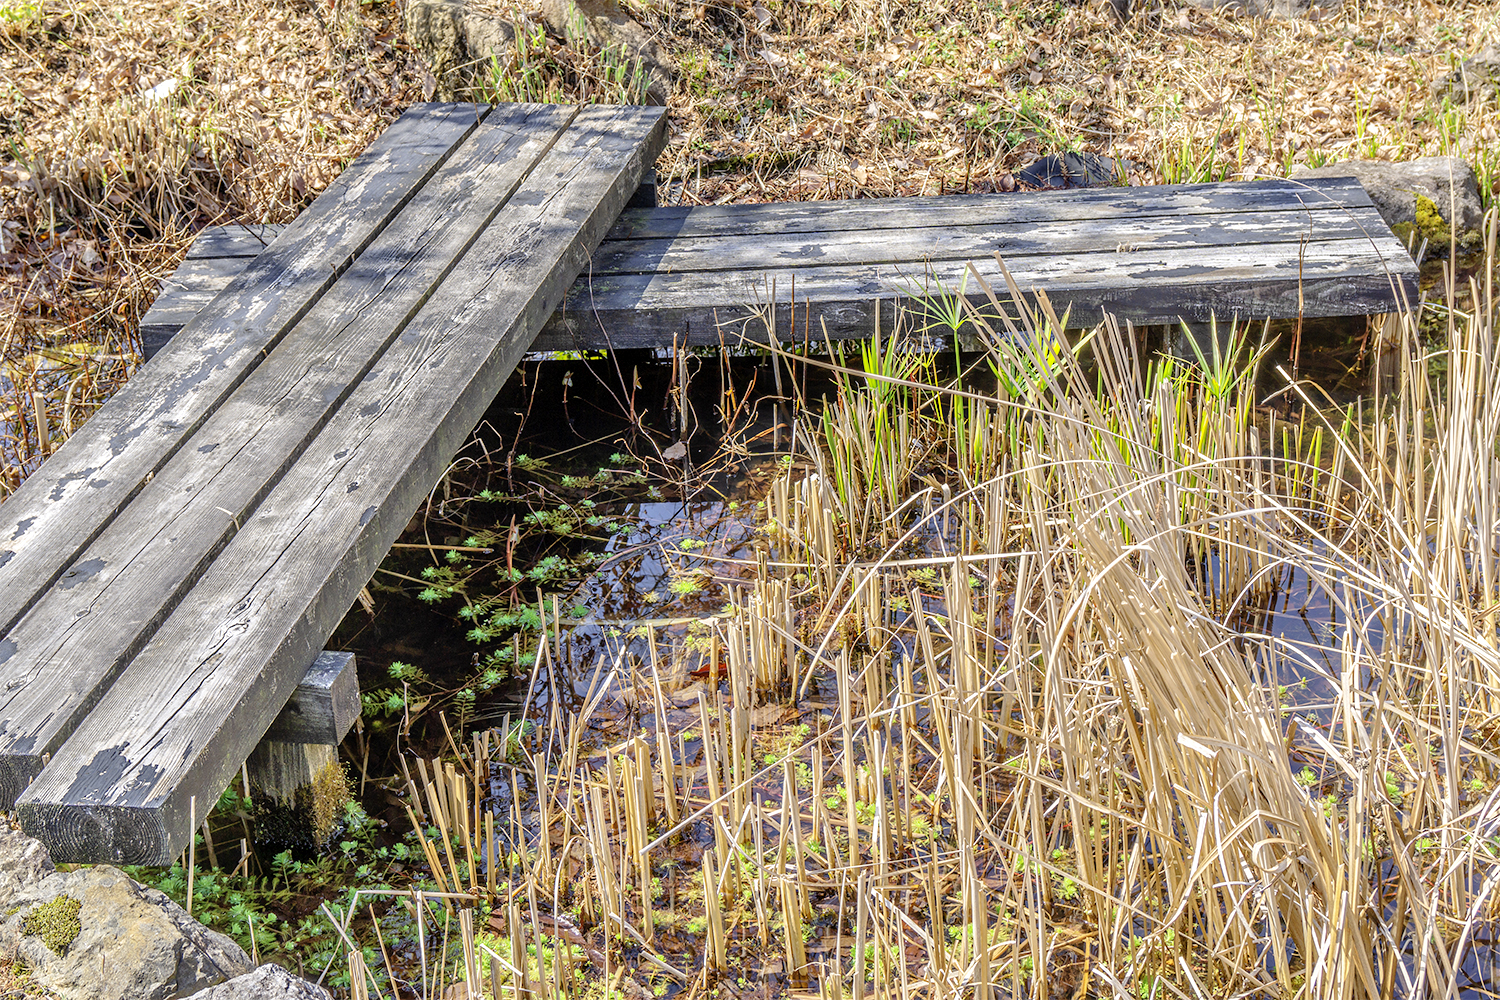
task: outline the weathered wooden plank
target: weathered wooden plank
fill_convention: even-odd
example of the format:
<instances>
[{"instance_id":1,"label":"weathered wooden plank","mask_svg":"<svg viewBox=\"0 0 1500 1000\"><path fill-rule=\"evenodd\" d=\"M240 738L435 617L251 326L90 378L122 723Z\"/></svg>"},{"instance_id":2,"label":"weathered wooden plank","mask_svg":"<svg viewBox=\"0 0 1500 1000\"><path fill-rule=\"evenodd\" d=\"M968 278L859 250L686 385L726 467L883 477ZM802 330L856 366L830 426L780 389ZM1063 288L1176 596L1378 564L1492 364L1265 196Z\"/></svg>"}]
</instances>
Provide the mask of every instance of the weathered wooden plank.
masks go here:
<instances>
[{"instance_id":1,"label":"weathered wooden plank","mask_svg":"<svg viewBox=\"0 0 1500 1000\"><path fill-rule=\"evenodd\" d=\"M0 803L9 803L42 767L43 758L61 743L215 557L390 344L568 126L577 109L547 105L507 105L489 116L284 338L265 361L219 407L36 604L8 632L9 653L0 664Z\"/></svg>"},{"instance_id":2,"label":"weathered wooden plank","mask_svg":"<svg viewBox=\"0 0 1500 1000\"><path fill-rule=\"evenodd\" d=\"M142 359L148 362L165 347L168 341L211 302L233 279L243 272L253 258L246 256L194 259L189 256L170 277L163 279L157 297L138 325Z\"/></svg>"},{"instance_id":3,"label":"weathered wooden plank","mask_svg":"<svg viewBox=\"0 0 1500 1000\"><path fill-rule=\"evenodd\" d=\"M935 216L974 225L1096 219L1215 214L1223 212L1277 212L1372 206L1366 193L1352 178L1269 181L1220 185L1173 185L1024 193L1016 195L950 195L925 197L658 208L638 203L655 197L654 185L644 182L605 239L605 244L627 239L691 238L730 235L806 233L929 226ZM235 225L205 228L188 251L187 259L256 256L282 227L275 225Z\"/></svg>"},{"instance_id":4,"label":"weathered wooden plank","mask_svg":"<svg viewBox=\"0 0 1500 1000\"><path fill-rule=\"evenodd\" d=\"M607 240L778 234L914 228L929 225L934 212L971 219L974 224L1007 223L1063 223L1101 217L1140 218L1164 215L1199 215L1229 212L1300 212L1309 208L1330 206L1365 207L1372 205L1360 184L1351 178L1322 179L1274 180L1227 184L1172 185L1037 192L1020 195L963 195L639 209L626 210L611 230Z\"/></svg>"},{"instance_id":5,"label":"weathered wooden plank","mask_svg":"<svg viewBox=\"0 0 1500 1000\"><path fill-rule=\"evenodd\" d=\"M232 257L256 257L285 229L285 224L234 223L225 225L207 227L200 232L187 251L185 261ZM655 170L648 170L626 208L654 209L658 203L658 183Z\"/></svg>"},{"instance_id":6,"label":"weathered wooden plank","mask_svg":"<svg viewBox=\"0 0 1500 1000\"><path fill-rule=\"evenodd\" d=\"M322 744L303 744L261 740L244 764L254 810L256 846L274 855L290 849L296 852L316 852L325 846L337 830L351 795L348 779L340 763L336 747Z\"/></svg>"},{"instance_id":7,"label":"weathered wooden plank","mask_svg":"<svg viewBox=\"0 0 1500 1000\"><path fill-rule=\"evenodd\" d=\"M976 212L954 210L974 200L956 197L907 200L928 202L925 227L819 232L782 231L754 220L763 213L785 219L787 205L734 206L740 228L762 235L680 236L674 239L606 239L594 256L589 273L578 281L565 301L564 310L592 301L611 313L622 308L602 294L613 275L696 270L736 271L723 286L699 287L703 316L715 310L736 312L745 301L731 297L727 285L766 287L771 280L788 287L795 276L769 273L776 267L907 262L913 271L925 260L985 258L998 249L1008 260L1027 252L1075 254L1124 248L1211 246L1242 242L1266 248L1307 237L1317 239L1388 237L1388 230L1372 206L1357 207L1364 190L1351 191L1342 183L1322 186L1352 207L1329 209L1302 192L1316 207L1291 211L1226 212L1209 220L1201 214L1090 218L1051 227L1015 222L973 224ZM141 328L156 338L169 335L173 321L179 323L209 291L228 280L237 264L233 258L185 262ZM597 325L575 315L557 315L536 346L538 350L607 347ZM675 317L636 315L610 333L636 345L665 343L679 326ZM835 312L863 316L869 311L857 302L838 303L826 297L820 301ZM712 219L702 227L691 221L695 213L720 213L720 207L689 209L685 231L710 231L719 224ZM833 202L798 203L807 218L824 218ZM987 195L984 202L1016 205L1018 199ZM1273 192L1281 204L1297 204L1282 187ZM655 309L641 301L637 311ZM655 210L680 217L679 210Z\"/></svg>"},{"instance_id":8,"label":"weathered wooden plank","mask_svg":"<svg viewBox=\"0 0 1500 1000\"><path fill-rule=\"evenodd\" d=\"M249 260L259 255L284 228L284 224L233 224L204 228L190 247L183 262L172 275L163 280L159 294L138 325L142 359L150 360L194 316L200 311L236 276L243 271ZM654 170L649 170L628 203L629 208L651 209L657 206L657 178Z\"/></svg>"},{"instance_id":9,"label":"weathered wooden plank","mask_svg":"<svg viewBox=\"0 0 1500 1000\"><path fill-rule=\"evenodd\" d=\"M627 208L653 209L658 206L658 178L655 169L648 169L637 188L627 203Z\"/></svg>"},{"instance_id":10,"label":"weathered wooden plank","mask_svg":"<svg viewBox=\"0 0 1500 1000\"><path fill-rule=\"evenodd\" d=\"M1370 207L1299 212L1227 212L1213 216L1209 226L1201 215L1084 219L1061 224L1007 223L972 224L961 216L932 218L922 227L854 231L606 241L593 256L593 276L693 271L744 272L847 264L918 263L929 260L971 260L999 253L1005 258L1036 254L1074 254L1166 248L1242 246L1244 254L1284 253L1278 245L1307 240L1363 239L1388 231L1376 208Z\"/></svg>"},{"instance_id":11,"label":"weathered wooden plank","mask_svg":"<svg viewBox=\"0 0 1500 1000\"><path fill-rule=\"evenodd\" d=\"M266 733L262 740L291 744L315 744L333 746L339 744L360 715L361 705L356 661L353 653L325 650L319 653Z\"/></svg>"},{"instance_id":12,"label":"weathered wooden plank","mask_svg":"<svg viewBox=\"0 0 1500 1000\"><path fill-rule=\"evenodd\" d=\"M255 260L144 369L135 375L0 507L0 637L181 446L345 268L349 260L370 243L486 111L472 106L426 105L413 108L391 125L267 251ZM8 638L0 638L0 664L11 654Z\"/></svg>"},{"instance_id":13,"label":"weathered wooden plank","mask_svg":"<svg viewBox=\"0 0 1500 1000\"><path fill-rule=\"evenodd\" d=\"M189 803L213 801L272 721L302 673L463 441L630 194L665 139L663 109L592 107L583 109L571 127L298 461L239 531L203 578L17 803L24 827L43 838L55 858L158 862L174 856L190 835Z\"/></svg>"},{"instance_id":14,"label":"weathered wooden plank","mask_svg":"<svg viewBox=\"0 0 1500 1000\"><path fill-rule=\"evenodd\" d=\"M185 260L225 257L256 257L270 245L286 226L282 224L236 224L209 227L200 232L187 251Z\"/></svg>"},{"instance_id":15,"label":"weathered wooden plank","mask_svg":"<svg viewBox=\"0 0 1500 1000\"><path fill-rule=\"evenodd\" d=\"M1005 261L1023 291L1045 289L1060 313L1071 305L1073 325L1092 325L1107 310L1123 321L1154 323L1209 319L1210 314L1259 318L1298 315L1300 299L1304 316L1363 315L1394 310L1404 296L1415 302L1417 270L1403 248L1389 235L1383 241L1349 240L1281 244L1279 257L1267 252L1254 259L1242 247L1139 250L1125 253L1019 256ZM606 341L613 347L660 346L674 334L698 346L739 341L741 329L749 340L764 343L767 331L755 312L773 300L766 273L679 272L644 275L594 275L590 300L572 303L566 317L554 319L532 345L535 350L565 350ZM886 300L883 315L889 320L891 299L915 299L961 288L979 305L986 300L962 261L934 261L924 265L805 267L775 272L776 329L781 340L840 338L869 336L877 298ZM974 264L1004 300L1004 279L994 259L979 258Z\"/></svg>"}]
</instances>

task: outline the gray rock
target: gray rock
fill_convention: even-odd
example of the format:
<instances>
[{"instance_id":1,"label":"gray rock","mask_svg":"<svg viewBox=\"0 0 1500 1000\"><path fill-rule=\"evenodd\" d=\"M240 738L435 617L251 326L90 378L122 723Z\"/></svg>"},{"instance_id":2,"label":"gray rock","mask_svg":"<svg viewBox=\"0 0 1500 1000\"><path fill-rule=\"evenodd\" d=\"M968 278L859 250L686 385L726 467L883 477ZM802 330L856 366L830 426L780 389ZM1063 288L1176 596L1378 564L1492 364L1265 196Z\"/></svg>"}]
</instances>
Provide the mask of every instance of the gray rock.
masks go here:
<instances>
[{"instance_id":1,"label":"gray rock","mask_svg":"<svg viewBox=\"0 0 1500 1000\"><path fill-rule=\"evenodd\" d=\"M1113 158L1091 153L1069 153L1044 155L1013 174L1014 180L1025 189L1058 189L1119 185L1133 166L1126 160L1117 161Z\"/></svg>"},{"instance_id":2,"label":"gray rock","mask_svg":"<svg viewBox=\"0 0 1500 1000\"><path fill-rule=\"evenodd\" d=\"M1436 97L1447 97L1455 103L1463 103L1471 101L1494 101L1500 98L1500 46L1490 45L1475 56L1465 61L1445 79L1434 84L1433 90Z\"/></svg>"},{"instance_id":3,"label":"gray rock","mask_svg":"<svg viewBox=\"0 0 1500 1000\"><path fill-rule=\"evenodd\" d=\"M1474 243L1482 222L1482 209L1477 180L1471 167L1459 157L1426 157L1401 163L1365 160L1348 161L1314 169L1300 168L1293 172L1293 177L1355 177L1360 181L1387 224L1405 241L1414 237L1418 245L1425 238L1433 250L1449 242L1449 228L1456 229L1461 243Z\"/></svg>"},{"instance_id":4,"label":"gray rock","mask_svg":"<svg viewBox=\"0 0 1500 1000\"><path fill-rule=\"evenodd\" d=\"M113 867L99 866L67 872L54 872L13 893L0 926L0 952L18 955L31 970L36 983L68 1000L170 1000L185 997L249 971L252 965L242 949L228 937L205 928L161 892L143 887ZM59 912L57 906L37 910L63 897L76 902L76 926L46 942L37 931L42 915Z\"/></svg>"},{"instance_id":5,"label":"gray rock","mask_svg":"<svg viewBox=\"0 0 1500 1000\"><path fill-rule=\"evenodd\" d=\"M426 62L432 75L431 93L425 96L452 101L469 89L495 58L504 59L513 47L516 34L515 26L502 18L472 10L461 0L413 0L406 6L404 25L408 41Z\"/></svg>"},{"instance_id":6,"label":"gray rock","mask_svg":"<svg viewBox=\"0 0 1500 1000\"><path fill-rule=\"evenodd\" d=\"M42 843L17 830L11 830L6 823L0 821L0 913L12 909L12 901L19 893L36 885L45 877L56 871Z\"/></svg>"},{"instance_id":7,"label":"gray rock","mask_svg":"<svg viewBox=\"0 0 1500 1000\"><path fill-rule=\"evenodd\" d=\"M1211 10L1232 10L1244 15L1266 18L1272 17L1286 19L1317 18L1338 9L1343 0L1190 0L1198 7Z\"/></svg>"},{"instance_id":8,"label":"gray rock","mask_svg":"<svg viewBox=\"0 0 1500 1000\"><path fill-rule=\"evenodd\" d=\"M647 76L647 97L653 104L664 105L678 75L675 64L666 51L644 27L627 15L616 0L543 0L543 18L553 32L575 43L582 42L606 51L612 50L637 64Z\"/></svg>"},{"instance_id":9,"label":"gray rock","mask_svg":"<svg viewBox=\"0 0 1500 1000\"><path fill-rule=\"evenodd\" d=\"M331 994L320 986L298 977L279 966L268 963L250 972L196 994L195 1000L331 1000Z\"/></svg>"}]
</instances>

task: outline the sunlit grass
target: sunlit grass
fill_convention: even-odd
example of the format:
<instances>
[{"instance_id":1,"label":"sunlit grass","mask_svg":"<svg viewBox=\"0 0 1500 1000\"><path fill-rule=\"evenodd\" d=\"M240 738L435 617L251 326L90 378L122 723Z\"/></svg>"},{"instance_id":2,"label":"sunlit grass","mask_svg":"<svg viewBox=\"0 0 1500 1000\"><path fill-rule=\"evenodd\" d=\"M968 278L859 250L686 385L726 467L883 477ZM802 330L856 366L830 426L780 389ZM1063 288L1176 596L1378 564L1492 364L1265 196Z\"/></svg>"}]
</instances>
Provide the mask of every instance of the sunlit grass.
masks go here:
<instances>
[{"instance_id":1,"label":"sunlit grass","mask_svg":"<svg viewBox=\"0 0 1500 1000\"><path fill-rule=\"evenodd\" d=\"M598 747L585 713L527 745L544 821L528 830L477 814L455 844L493 837L492 822L531 859L502 877L430 846L449 890L525 897L506 924L532 954L549 933L533 914L567 912L598 947L587 981L610 967L646 981L706 982L752 974L828 996L1121 995L1430 996L1494 983L1473 958L1491 927L1500 859L1492 838L1499 767L1500 659L1492 641L1500 591L1493 541L1500 490L1500 356L1496 352L1493 230L1488 268L1473 288L1475 310L1451 313L1443 366L1417 350L1413 317L1391 319L1401 387L1363 420L1313 412L1273 448L1247 372L1257 355L1238 330L1221 353L1148 365L1112 324L1030 370L1038 392L986 398L935 380L928 358L897 359L899 336L872 345L801 439L816 445L767 495L772 553L685 669L667 648L630 672L645 727L621 746ZM1290 581L1333 602L1328 671L1255 625ZM669 715L672 693L698 662L716 663L727 688L699 694L690 748ZM765 710L795 695L823 706L819 725L783 732ZM580 995L569 970L533 987L547 997ZM704 845L700 861L683 867L669 859L678 840ZM561 849L571 836L587 844L584 855ZM1006 335L996 351L1025 349Z\"/></svg>"}]
</instances>

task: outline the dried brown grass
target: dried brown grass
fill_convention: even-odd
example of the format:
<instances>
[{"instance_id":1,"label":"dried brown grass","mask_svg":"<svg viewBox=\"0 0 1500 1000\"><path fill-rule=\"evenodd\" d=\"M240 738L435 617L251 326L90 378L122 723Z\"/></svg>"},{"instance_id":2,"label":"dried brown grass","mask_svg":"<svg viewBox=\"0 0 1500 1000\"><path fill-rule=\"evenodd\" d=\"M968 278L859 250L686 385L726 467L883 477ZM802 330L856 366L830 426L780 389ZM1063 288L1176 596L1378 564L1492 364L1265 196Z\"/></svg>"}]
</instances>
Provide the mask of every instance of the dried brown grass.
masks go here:
<instances>
[{"instance_id":1,"label":"dried brown grass","mask_svg":"<svg viewBox=\"0 0 1500 1000\"><path fill-rule=\"evenodd\" d=\"M1500 499L1500 360L1494 284L1499 214L1491 214L1487 256L1466 314L1427 305L1446 326L1447 346L1424 356L1415 316L1391 317L1385 337L1399 354L1400 394L1323 428L1339 458L1312 477L1310 447L1271 447L1272 414L1253 407L1254 380L1174 365L1145 372L1133 340L1108 324L1089 335L1095 369L1063 351L1048 363L1044 337L992 337L994 365L1035 384L991 398L936 380L927 358L907 364L868 350L863 370L846 371L820 422L799 415L799 454L764 498L766 549L694 645L646 623L638 644L597 660L587 696L522 736L503 762L484 736L410 791L452 845L422 844L441 891L463 909L490 900L492 939L463 945L492 955L482 995L550 1000L642 995L672 981L692 995L907 998L1086 997L1473 997L1494 995L1500 877L1500 661L1493 642L1499 588L1493 530ZM1263 626L1321 598L1339 609L1321 632L1322 662ZM473 808L469 782L522 774L537 791L486 817ZM561 634L549 632L536 676L568 676ZM1278 685L1299 672L1321 690L1295 704ZM482 980L447 951L448 980ZM1043 302L1025 328L1057 322ZM548 946L573 958L528 963ZM505 852L506 871L476 862ZM607 723L600 702L622 705Z\"/></svg>"},{"instance_id":2,"label":"dried brown grass","mask_svg":"<svg viewBox=\"0 0 1500 1000\"><path fill-rule=\"evenodd\" d=\"M36 984L31 978L29 972L19 965L0 961L0 1000L57 1000L58 995Z\"/></svg>"},{"instance_id":3,"label":"dried brown grass","mask_svg":"<svg viewBox=\"0 0 1500 1000\"><path fill-rule=\"evenodd\" d=\"M1280 174L1296 164L1357 155L1389 158L1453 151L1472 159L1492 190L1499 146L1494 107L1448 108L1428 85L1500 32L1500 13L1488 3L1351 3L1314 21L1263 20L1188 7L1146 4L1121 26L1108 5L966 0L937 6L868 0L655 2L628 4L675 57L682 73L671 103L674 138L659 166L671 200L689 203L984 191L1011 186L1010 172L1041 153L1070 149L1126 156L1142 181L1197 180ZM45 0L0 1L0 243L0 499L130 374L137 320L197 229L216 220L289 220L404 106L424 93L425 71L414 63L400 28L401 3L304 0L288 5ZM550 37L531 55L538 92L559 100L601 99L609 66ZM510 0L486 0L484 10L540 24L539 7Z\"/></svg>"},{"instance_id":4,"label":"dried brown grass","mask_svg":"<svg viewBox=\"0 0 1500 1000\"><path fill-rule=\"evenodd\" d=\"M1260 19L1175 4L1144 4L1122 27L1107 4L1026 2L921 4L868 1L795 3L638 3L639 15L672 44L685 72L673 108L677 139L663 172L687 182L680 196L689 202L927 194L1006 187L1006 175L1042 153L1071 149L1127 157L1145 182L1280 176L1296 164L1363 155L1390 159L1449 152L1487 161L1492 182L1497 120L1493 106L1447 113L1428 88L1458 61L1500 35L1500 15L1491 3L1354 3L1312 21Z\"/></svg>"},{"instance_id":5,"label":"dried brown grass","mask_svg":"<svg viewBox=\"0 0 1500 1000\"><path fill-rule=\"evenodd\" d=\"M126 378L136 363L135 324L199 227L226 220L288 221L414 97L413 71L395 28L396 5L323 4L46 2L29 5L7 0L0 12L0 76L6 83L0 94L0 317L0 499Z\"/></svg>"}]
</instances>

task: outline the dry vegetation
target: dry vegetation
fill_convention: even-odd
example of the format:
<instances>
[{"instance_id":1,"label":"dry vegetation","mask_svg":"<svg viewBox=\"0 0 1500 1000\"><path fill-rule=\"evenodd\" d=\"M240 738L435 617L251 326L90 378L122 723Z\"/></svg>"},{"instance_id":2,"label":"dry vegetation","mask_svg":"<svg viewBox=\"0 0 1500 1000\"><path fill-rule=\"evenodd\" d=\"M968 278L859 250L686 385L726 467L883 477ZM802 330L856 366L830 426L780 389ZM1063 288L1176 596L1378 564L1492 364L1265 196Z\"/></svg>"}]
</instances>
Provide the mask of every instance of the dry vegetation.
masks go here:
<instances>
[{"instance_id":1,"label":"dry vegetation","mask_svg":"<svg viewBox=\"0 0 1500 1000\"><path fill-rule=\"evenodd\" d=\"M549 698L551 717L507 740L505 725L412 778L408 800L438 892L405 895L410 912L459 936L447 969L424 967L414 995L460 979L498 997L555 1000L684 991L688 996L951 997L1483 997L1495 993L1500 912L1500 658L1494 645L1500 578L1493 529L1500 489L1495 213L1471 313L1435 306L1450 346L1424 354L1413 316L1385 318L1379 333L1400 393L1292 423L1255 402L1253 341L1194 365L1138 357L1133 339L1106 325L1060 354L1047 350L1059 326L1043 303L1013 331L992 311L986 341L999 392L977 396L937 377L933 357L901 348L899 334L867 347L826 408L798 417L799 455L765 494L765 551L753 564L716 567L743 582L726 611L682 630L646 625L576 703ZM1271 609L1294 619L1300 605L1316 623L1312 645L1269 631ZM484 807L497 776L514 790L504 812ZM560 639L535 669L547 677L564 657Z\"/></svg>"},{"instance_id":2,"label":"dry vegetation","mask_svg":"<svg viewBox=\"0 0 1500 1000\"><path fill-rule=\"evenodd\" d=\"M414 98L413 75L397 32L394 6L202 3L60 3L4 0L0 7L0 342L0 497L6 494L109 395L137 362L134 325L198 229L219 220L288 221Z\"/></svg>"},{"instance_id":3,"label":"dry vegetation","mask_svg":"<svg viewBox=\"0 0 1500 1000\"><path fill-rule=\"evenodd\" d=\"M1500 10L1484 3L1350 3L1316 20L1278 22L1148 2L1122 27L1106 5L964 0L942 6L877 2L632 3L632 11L663 40L682 70L671 104L675 137L660 166L672 199L689 202L907 194L1006 187L1006 174L1041 153L1071 149L1123 155L1143 180L1187 180L1282 174L1294 164L1365 155L1387 159L1455 150L1475 162L1488 190L1495 181L1496 123L1494 107L1453 108L1431 95L1430 84L1500 31ZM430 81L402 36L400 3L311 0L120 4L114 0L0 0L0 498L118 386L136 362L133 325L198 228L220 220L288 220ZM552 39L542 39L480 82L482 91L587 100L617 96L597 58ZM540 24L538 9L489 0L495 12Z\"/></svg>"},{"instance_id":4,"label":"dry vegetation","mask_svg":"<svg viewBox=\"0 0 1500 1000\"><path fill-rule=\"evenodd\" d=\"M823 996L1445 996L1495 988L1500 662L1496 655L1499 387L1493 288L1472 289L1473 310L1431 312L1450 339L1430 366L1411 316L1385 321L1401 393L1323 426L1272 421L1236 368L1153 369L1110 327L1091 335L1102 379L1066 352L1053 362L1001 328L988 339L1002 394L978 398L930 382L930 359L876 346L825 413L803 416L800 461L767 495L768 553L730 613L615 676L639 709L627 740L601 746L589 726L598 698L513 745L486 737L413 781L412 808L440 894L402 903L461 944L458 976L521 998L817 992ZM1148 4L1121 27L1108 7L1056 4L764 3L632 5L680 62L672 144L659 166L670 199L687 203L1005 189L1007 174L1043 151L1088 150L1130 158L1143 181L1279 175L1300 162L1458 152L1477 165L1490 199L1497 179L1496 109L1447 107L1429 85L1500 31L1500 9L1479 3L1358 3L1303 23ZM424 87L391 3L181 4L0 0L0 498L130 373L135 321L196 230L215 221L288 219ZM490 92L609 96L590 56L548 39L483 82ZM1326 642L1333 668L1256 630L1269 601L1289 591L1340 608ZM486 815L479 806L494 769L519 791L514 815ZM1292 675L1314 677L1324 696L1289 711L1277 685ZM406 992L434 996L455 974L442 964ZM505 842L509 866L475 863ZM1494 278L1494 233L1480 282Z\"/></svg>"}]
</instances>

